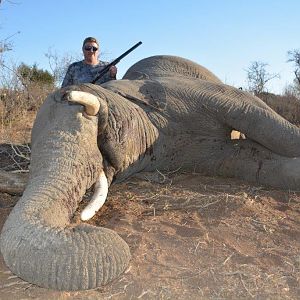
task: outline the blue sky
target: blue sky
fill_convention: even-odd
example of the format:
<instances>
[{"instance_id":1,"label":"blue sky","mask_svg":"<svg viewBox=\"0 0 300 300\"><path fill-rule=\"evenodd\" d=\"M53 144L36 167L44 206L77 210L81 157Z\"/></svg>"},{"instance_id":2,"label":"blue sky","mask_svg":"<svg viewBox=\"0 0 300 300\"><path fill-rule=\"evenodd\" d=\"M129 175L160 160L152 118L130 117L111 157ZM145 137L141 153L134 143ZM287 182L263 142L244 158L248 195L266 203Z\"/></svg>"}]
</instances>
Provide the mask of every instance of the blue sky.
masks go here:
<instances>
[{"instance_id":1,"label":"blue sky","mask_svg":"<svg viewBox=\"0 0 300 300\"><path fill-rule=\"evenodd\" d=\"M49 69L48 61L45 55L51 47L61 55L67 53L80 54L82 41L86 36L96 36L100 41L105 60L113 60L140 40L144 43L118 64L118 77L119 79L132 64L143 58L158 54L167 54L181 56L192 60L208 68L227 84L246 87L246 70L254 60L270 64L266 71L273 73L279 73L282 78L271 81L269 91L281 93L286 84L291 83L293 76L293 65L287 62L287 51L300 48L300 0L204 0L154 0L150 1L132 0L99 1L59 0L46 1L36 0L2 0L0 8L0 41L19 31L21 32L11 38L14 46L13 51L7 52L6 59L31 65L35 63L41 68Z\"/></svg>"}]
</instances>

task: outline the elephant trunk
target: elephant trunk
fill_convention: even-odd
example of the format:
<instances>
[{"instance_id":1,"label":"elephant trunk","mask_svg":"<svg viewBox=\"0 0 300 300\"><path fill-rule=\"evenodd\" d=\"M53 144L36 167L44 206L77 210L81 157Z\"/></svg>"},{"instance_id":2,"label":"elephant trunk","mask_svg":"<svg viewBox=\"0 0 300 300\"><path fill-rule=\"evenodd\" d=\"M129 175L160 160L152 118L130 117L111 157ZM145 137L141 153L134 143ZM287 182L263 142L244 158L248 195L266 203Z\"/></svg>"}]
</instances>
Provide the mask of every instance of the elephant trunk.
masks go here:
<instances>
[{"instance_id":1,"label":"elephant trunk","mask_svg":"<svg viewBox=\"0 0 300 300\"><path fill-rule=\"evenodd\" d=\"M84 224L72 226L68 219L68 208L60 204L51 204L46 210L45 206L51 197L48 187L35 192L29 187L26 191L22 203L18 204L4 226L1 238L1 249L5 262L12 272L24 280L40 286L60 290L76 290L91 289L107 283L122 273L127 266L130 256L127 244L113 231ZM28 203L28 197L36 203ZM59 197L59 190L55 196Z\"/></svg>"},{"instance_id":2,"label":"elephant trunk","mask_svg":"<svg viewBox=\"0 0 300 300\"><path fill-rule=\"evenodd\" d=\"M72 130L59 130L55 121L53 127L45 126L42 133L38 129L37 140L33 141L31 170L29 182L21 198L9 216L2 230L0 245L5 262L11 271L26 281L45 287L60 290L79 290L96 288L112 280L122 273L128 265L130 257L129 247L114 231L85 224L72 224L72 217L87 188L94 184L102 171L102 158L97 146L97 120L86 119L82 115L82 109L77 105L65 107L60 110L66 109L68 117ZM69 120L73 114L75 120ZM61 128L65 128L67 124L62 124Z\"/></svg>"}]
</instances>

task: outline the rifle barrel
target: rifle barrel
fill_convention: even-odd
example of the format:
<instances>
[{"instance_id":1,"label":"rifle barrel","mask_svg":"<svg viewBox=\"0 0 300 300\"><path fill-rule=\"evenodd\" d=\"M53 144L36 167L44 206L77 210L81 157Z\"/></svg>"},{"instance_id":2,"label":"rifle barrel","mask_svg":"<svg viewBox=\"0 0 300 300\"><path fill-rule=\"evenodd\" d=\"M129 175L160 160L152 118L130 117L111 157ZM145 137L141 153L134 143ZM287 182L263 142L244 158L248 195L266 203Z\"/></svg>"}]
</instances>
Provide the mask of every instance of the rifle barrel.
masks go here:
<instances>
[{"instance_id":1,"label":"rifle barrel","mask_svg":"<svg viewBox=\"0 0 300 300\"><path fill-rule=\"evenodd\" d=\"M100 72L98 75L91 83L93 83L93 84L98 80L109 70L111 66L115 65L120 62L120 60L124 58L126 56L136 48L142 44L141 40L140 42L137 43L121 55L110 63L102 70Z\"/></svg>"}]
</instances>

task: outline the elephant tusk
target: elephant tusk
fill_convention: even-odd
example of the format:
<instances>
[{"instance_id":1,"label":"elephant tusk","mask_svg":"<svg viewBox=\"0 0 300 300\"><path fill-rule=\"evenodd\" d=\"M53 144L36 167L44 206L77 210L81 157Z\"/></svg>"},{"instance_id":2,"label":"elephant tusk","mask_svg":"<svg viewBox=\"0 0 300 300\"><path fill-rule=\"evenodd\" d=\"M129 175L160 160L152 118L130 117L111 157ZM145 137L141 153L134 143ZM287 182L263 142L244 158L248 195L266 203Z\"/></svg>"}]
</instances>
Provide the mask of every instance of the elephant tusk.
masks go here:
<instances>
[{"instance_id":1,"label":"elephant tusk","mask_svg":"<svg viewBox=\"0 0 300 300\"><path fill-rule=\"evenodd\" d=\"M98 112L100 108L100 103L98 97L92 94L86 92L78 91L70 91L69 93L68 91L66 97L68 101L81 104L84 105L86 113L91 116L95 116Z\"/></svg>"},{"instance_id":2,"label":"elephant tusk","mask_svg":"<svg viewBox=\"0 0 300 300\"><path fill-rule=\"evenodd\" d=\"M103 205L104 204L107 197L108 191L108 184L107 179L104 172L102 172L99 177L95 184L95 190L91 200L89 204L85 207L81 213L81 220L84 221L91 219L96 213Z\"/></svg>"}]
</instances>

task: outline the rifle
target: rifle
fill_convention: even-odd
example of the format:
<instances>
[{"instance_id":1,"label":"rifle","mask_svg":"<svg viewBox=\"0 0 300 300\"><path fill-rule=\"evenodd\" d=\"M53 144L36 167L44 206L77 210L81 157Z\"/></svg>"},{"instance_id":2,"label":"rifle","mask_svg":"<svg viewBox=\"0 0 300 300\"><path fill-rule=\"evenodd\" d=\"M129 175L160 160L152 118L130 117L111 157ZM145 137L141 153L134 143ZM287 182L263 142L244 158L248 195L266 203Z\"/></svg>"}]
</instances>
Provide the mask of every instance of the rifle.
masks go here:
<instances>
[{"instance_id":1,"label":"rifle","mask_svg":"<svg viewBox=\"0 0 300 300\"><path fill-rule=\"evenodd\" d=\"M110 63L102 70L100 72L96 77L91 83L93 83L93 84L98 80L109 70L111 66L115 65L120 62L120 60L124 58L126 56L136 48L142 44L142 42L140 41L132 47L117 58Z\"/></svg>"}]
</instances>

